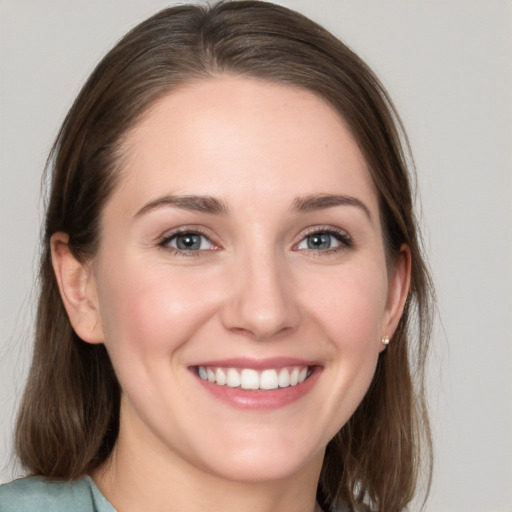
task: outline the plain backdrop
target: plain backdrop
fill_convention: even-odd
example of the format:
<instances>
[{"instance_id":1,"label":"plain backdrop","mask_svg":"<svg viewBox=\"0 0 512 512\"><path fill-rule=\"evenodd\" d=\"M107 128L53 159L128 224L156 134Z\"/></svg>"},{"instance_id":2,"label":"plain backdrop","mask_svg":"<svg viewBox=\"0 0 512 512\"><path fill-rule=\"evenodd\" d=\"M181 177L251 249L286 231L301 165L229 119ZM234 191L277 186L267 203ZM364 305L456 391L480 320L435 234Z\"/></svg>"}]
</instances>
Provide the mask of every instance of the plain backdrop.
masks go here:
<instances>
[{"instance_id":1,"label":"plain backdrop","mask_svg":"<svg viewBox=\"0 0 512 512\"><path fill-rule=\"evenodd\" d=\"M439 308L429 380L436 453L434 479L428 512L512 512L512 41L512 2L503 0L285 0L279 3L295 8L323 24L358 52L382 78L403 117L416 159L422 203L421 215L438 295ZM34 279L41 219L40 176L47 154L61 122L77 91L99 59L130 27L170 2L149 0L0 0L0 483L20 474L11 456L13 416L28 368L34 307Z\"/></svg>"}]
</instances>

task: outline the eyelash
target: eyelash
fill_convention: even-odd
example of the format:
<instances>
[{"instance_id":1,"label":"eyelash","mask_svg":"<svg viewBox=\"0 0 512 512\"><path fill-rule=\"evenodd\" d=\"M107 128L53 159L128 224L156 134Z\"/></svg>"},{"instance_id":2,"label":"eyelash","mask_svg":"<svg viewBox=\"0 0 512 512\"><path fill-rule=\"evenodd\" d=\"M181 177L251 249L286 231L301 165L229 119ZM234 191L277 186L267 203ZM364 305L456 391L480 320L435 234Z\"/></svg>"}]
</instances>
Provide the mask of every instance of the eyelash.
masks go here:
<instances>
[{"instance_id":1,"label":"eyelash","mask_svg":"<svg viewBox=\"0 0 512 512\"><path fill-rule=\"evenodd\" d=\"M161 238L158 242L159 247L168 251L173 255L184 257L193 257L198 256L208 250L216 250L220 247L213 242L207 234L197 229L181 229ZM211 249L206 249L190 250L182 249L169 245L173 240L182 235L198 236L207 240L214 247Z\"/></svg>"},{"instance_id":2,"label":"eyelash","mask_svg":"<svg viewBox=\"0 0 512 512\"><path fill-rule=\"evenodd\" d=\"M306 250L310 253L316 256L337 253L341 251L350 249L354 247L354 243L351 237L346 231L330 226L316 226L303 234L300 241L293 247L297 250ZM298 246L313 235L327 235L334 238L339 244L339 246L322 249L314 249L310 248L298 249Z\"/></svg>"},{"instance_id":3,"label":"eyelash","mask_svg":"<svg viewBox=\"0 0 512 512\"><path fill-rule=\"evenodd\" d=\"M324 227L320 226L316 226L308 231L302 234L300 241L293 246L294 250L305 250L312 254L317 253L315 256L319 256L323 254L331 254L348 249L353 248L354 244L353 240L345 231L329 226ZM206 234L200 230L196 229L181 229L163 237L159 240L157 245L161 248L166 250L177 256L188 257L194 257L198 256L206 251L218 250L219 246ZM186 235L197 236L205 238L214 247L211 249L206 249L188 250L170 246L170 243L181 235ZM317 249L307 248L299 249L299 245L314 235L327 235L334 238L339 244L339 246L322 249Z\"/></svg>"}]
</instances>

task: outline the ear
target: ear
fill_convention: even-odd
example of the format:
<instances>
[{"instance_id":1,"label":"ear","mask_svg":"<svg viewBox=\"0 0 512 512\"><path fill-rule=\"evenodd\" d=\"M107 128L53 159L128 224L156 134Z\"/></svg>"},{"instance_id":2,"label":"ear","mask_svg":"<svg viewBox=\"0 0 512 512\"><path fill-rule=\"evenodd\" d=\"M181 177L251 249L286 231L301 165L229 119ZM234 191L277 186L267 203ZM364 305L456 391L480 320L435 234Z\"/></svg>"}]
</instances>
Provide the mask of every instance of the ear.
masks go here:
<instances>
[{"instance_id":1,"label":"ear","mask_svg":"<svg viewBox=\"0 0 512 512\"><path fill-rule=\"evenodd\" d=\"M89 267L76 259L69 248L69 237L66 233L58 232L51 237L51 252L53 269L55 274L61 296L71 324L77 335L86 342L96 344L104 341L99 312L97 290L94 276Z\"/></svg>"},{"instance_id":2,"label":"ear","mask_svg":"<svg viewBox=\"0 0 512 512\"><path fill-rule=\"evenodd\" d=\"M393 266L390 270L389 288L383 325L383 330L382 337L386 336L391 339L397 327L403 312L410 288L411 270L411 255L409 247L404 243L400 248L398 256ZM382 350L387 346L382 343Z\"/></svg>"}]
</instances>

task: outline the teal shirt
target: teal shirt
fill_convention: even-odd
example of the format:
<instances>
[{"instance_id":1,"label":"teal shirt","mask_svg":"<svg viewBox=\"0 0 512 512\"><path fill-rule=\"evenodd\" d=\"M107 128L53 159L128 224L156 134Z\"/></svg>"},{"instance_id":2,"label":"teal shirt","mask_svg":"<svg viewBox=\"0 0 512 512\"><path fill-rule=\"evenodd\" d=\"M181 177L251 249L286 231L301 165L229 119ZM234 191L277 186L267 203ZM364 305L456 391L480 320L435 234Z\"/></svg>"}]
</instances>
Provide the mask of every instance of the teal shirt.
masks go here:
<instances>
[{"instance_id":1,"label":"teal shirt","mask_svg":"<svg viewBox=\"0 0 512 512\"><path fill-rule=\"evenodd\" d=\"M86 476L78 480L70 482L52 482L40 477L23 478L0 486L0 512L116 512L114 508L101 493L90 477Z\"/></svg>"},{"instance_id":2,"label":"teal shirt","mask_svg":"<svg viewBox=\"0 0 512 512\"><path fill-rule=\"evenodd\" d=\"M22 478L6 484L0 485L0 512L117 512L114 508L101 493L90 477L86 476L78 480L70 482L53 482L41 477ZM337 512L348 512L348 508L343 507Z\"/></svg>"}]
</instances>

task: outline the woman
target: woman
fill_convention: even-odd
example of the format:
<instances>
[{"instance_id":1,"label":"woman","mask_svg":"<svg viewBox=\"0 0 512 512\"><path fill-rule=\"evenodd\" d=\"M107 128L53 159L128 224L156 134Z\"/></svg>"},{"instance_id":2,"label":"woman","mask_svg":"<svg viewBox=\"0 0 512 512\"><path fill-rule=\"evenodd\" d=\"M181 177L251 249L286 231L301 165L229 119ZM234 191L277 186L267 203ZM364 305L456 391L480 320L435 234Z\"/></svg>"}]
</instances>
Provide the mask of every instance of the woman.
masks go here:
<instances>
[{"instance_id":1,"label":"woman","mask_svg":"<svg viewBox=\"0 0 512 512\"><path fill-rule=\"evenodd\" d=\"M430 281L420 252L398 116L382 86L362 61L332 35L297 13L265 2L225 2L209 8L189 5L164 10L132 30L99 64L68 113L47 165L52 175L41 262L41 287L34 358L17 425L17 453L31 477L0 487L0 510L40 510L43 500L51 510L241 510L268 511L403 510L415 493L422 438L427 456L431 454L422 385L429 330ZM408 331L412 320L418 327L415 340Z\"/></svg>"}]
</instances>

